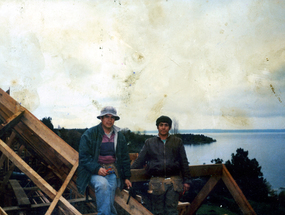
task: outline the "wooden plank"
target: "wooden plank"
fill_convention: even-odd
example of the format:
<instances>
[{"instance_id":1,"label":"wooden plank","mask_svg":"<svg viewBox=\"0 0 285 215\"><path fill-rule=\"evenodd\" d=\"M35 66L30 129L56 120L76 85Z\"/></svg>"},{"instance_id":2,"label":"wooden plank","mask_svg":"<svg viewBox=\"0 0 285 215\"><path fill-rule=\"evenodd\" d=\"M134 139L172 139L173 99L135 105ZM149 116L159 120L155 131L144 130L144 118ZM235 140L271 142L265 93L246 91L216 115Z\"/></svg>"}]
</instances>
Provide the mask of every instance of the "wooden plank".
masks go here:
<instances>
[{"instance_id":1,"label":"wooden plank","mask_svg":"<svg viewBox=\"0 0 285 215\"><path fill-rule=\"evenodd\" d=\"M186 214L190 215L194 215L201 205L202 203L210 193L216 185L221 178L221 176L212 176L207 182L191 203L191 204Z\"/></svg>"},{"instance_id":2,"label":"wooden plank","mask_svg":"<svg viewBox=\"0 0 285 215\"><path fill-rule=\"evenodd\" d=\"M50 202L40 190L36 190L35 193L36 193L38 198L43 202L41 203L50 203ZM25 188L24 190L26 190Z\"/></svg>"},{"instance_id":3,"label":"wooden plank","mask_svg":"<svg viewBox=\"0 0 285 215\"><path fill-rule=\"evenodd\" d=\"M21 108L21 105L17 102L8 94L0 88L0 119L4 122Z\"/></svg>"},{"instance_id":4,"label":"wooden plank","mask_svg":"<svg viewBox=\"0 0 285 215\"><path fill-rule=\"evenodd\" d=\"M31 113L17 102L5 92L0 88L0 102L1 106L0 109L9 109L8 118L10 118L20 110L24 110L25 111L20 121L26 126L26 129L22 127L14 126L17 128L17 132L20 136L25 135L27 128L29 131L27 135L32 136L34 135L40 137L37 139L30 138L29 140L26 135L24 138L30 145L34 145L35 148L39 141L48 146L43 148L37 147L38 151L45 150L51 148L59 154L63 159L62 163L71 163L70 170L78 158L78 152L69 145L39 120ZM3 119L7 120L7 117L4 113ZM58 167L61 165L59 163ZM44 155L44 153L41 154Z\"/></svg>"},{"instance_id":5,"label":"wooden plank","mask_svg":"<svg viewBox=\"0 0 285 215\"><path fill-rule=\"evenodd\" d=\"M190 203L188 202L178 202L178 206L177 209L179 213L179 215L184 215L190 206Z\"/></svg>"},{"instance_id":6,"label":"wooden plank","mask_svg":"<svg viewBox=\"0 0 285 215\"><path fill-rule=\"evenodd\" d=\"M150 178L151 177L147 175L145 169L131 169L131 176L130 181L133 182L148 181Z\"/></svg>"},{"instance_id":7,"label":"wooden plank","mask_svg":"<svg viewBox=\"0 0 285 215\"><path fill-rule=\"evenodd\" d=\"M28 208L29 207L25 207L19 208L21 207L17 206L4 207L3 210L4 211L8 212L15 211L22 209L22 210L27 209L27 210L32 209L40 208L45 207L49 207L51 203L40 203L38 204L30 204L32 205ZM75 203L82 202L86 201L86 198L80 198L76 199L69 199L68 202L71 203ZM92 200L91 196L90 198L89 196L89 200Z\"/></svg>"},{"instance_id":8,"label":"wooden plank","mask_svg":"<svg viewBox=\"0 0 285 215\"><path fill-rule=\"evenodd\" d=\"M236 202L239 206L243 214L252 215L256 215L255 211L253 209L242 192L239 187L236 183L227 169L225 165L223 165L223 172L222 179L228 189Z\"/></svg>"},{"instance_id":9,"label":"wooden plank","mask_svg":"<svg viewBox=\"0 0 285 215\"><path fill-rule=\"evenodd\" d=\"M60 154L53 148L48 144L41 139L38 134L33 131L23 123L19 122L14 128L14 129L18 134L25 142L30 153L44 162L48 166L50 166L53 171L56 171L60 177L59 177L63 182L73 165L69 162ZM62 145L63 149L67 144L66 150L67 148L67 152L70 146L66 143L64 142L65 145L61 144L61 141L57 143ZM57 135L54 132L53 135Z\"/></svg>"},{"instance_id":10,"label":"wooden plank","mask_svg":"<svg viewBox=\"0 0 285 215\"><path fill-rule=\"evenodd\" d=\"M205 176L218 175L222 175L222 168L223 170L222 164L207 164L205 165L193 165L189 166L191 177L200 177Z\"/></svg>"},{"instance_id":11,"label":"wooden plank","mask_svg":"<svg viewBox=\"0 0 285 215\"><path fill-rule=\"evenodd\" d=\"M10 148L1 140L0 141L0 149L15 165L33 181L38 187L52 199L56 196L56 190L52 187L39 175L27 164ZM68 210L69 210L75 214L81 215L81 213L69 203L66 199L61 196L59 199L63 204L62 205Z\"/></svg>"},{"instance_id":12,"label":"wooden plank","mask_svg":"<svg viewBox=\"0 0 285 215\"><path fill-rule=\"evenodd\" d=\"M129 204L126 204L127 200L128 200L129 194L124 190L120 191L118 188L116 191L115 199L116 203L117 203L125 210L130 214L141 215L152 215L152 213L148 210L141 204L138 201L131 197L129 201Z\"/></svg>"},{"instance_id":13,"label":"wooden plank","mask_svg":"<svg viewBox=\"0 0 285 215\"><path fill-rule=\"evenodd\" d=\"M211 164L207 165L195 165L189 166L191 177L197 177L215 175L222 175L222 172L223 168L222 164ZM148 181L150 178L151 177L147 175L145 169L131 169L131 179L130 177L131 182Z\"/></svg>"},{"instance_id":14,"label":"wooden plank","mask_svg":"<svg viewBox=\"0 0 285 215\"><path fill-rule=\"evenodd\" d=\"M36 134L40 137L40 139L44 141L47 145L51 147L71 164L73 165L77 162L78 158L78 152L74 149L46 126L33 115L33 114L26 110L21 119L22 122Z\"/></svg>"},{"instance_id":15,"label":"wooden plank","mask_svg":"<svg viewBox=\"0 0 285 215\"><path fill-rule=\"evenodd\" d=\"M135 161L138 156L139 153L129 153L129 156L131 161L131 165L132 165L134 161Z\"/></svg>"},{"instance_id":16,"label":"wooden plank","mask_svg":"<svg viewBox=\"0 0 285 215\"><path fill-rule=\"evenodd\" d=\"M16 136L16 134L13 130L7 142L7 144L10 148L11 147L14 140ZM4 162L7 157L3 154L2 154L0 158L0 168L2 168Z\"/></svg>"},{"instance_id":17,"label":"wooden plank","mask_svg":"<svg viewBox=\"0 0 285 215\"><path fill-rule=\"evenodd\" d=\"M6 122L0 125L0 137L2 137L5 133L7 131L13 127L19 122L21 118L24 113L24 109L21 109L21 110L17 112L6 120Z\"/></svg>"},{"instance_id":18,"label":"wooden plank","mask_svg":"<svg viewBox=\"0 0 285 215\"><path fill-rule=\"evenodd\" d=\"M11 185L17 199L18 205L18 206L23 207L21 206L26 206L30 207L31 204L28 197L27 196L25 192L17 180L9 180L9 182Z\"/></svg>"},{"instance_id":19,"label":"wooden plank","mask_svg":"<svg viewBox=\"0 0 285 215\"><path fill-rule=\"evenodd\" d=\"M7 215L7 214L0 206L0 215Z\"/></svg>"},{"instance_id":20,"label":"wooden plank","mask_svg":"<svg viewBox=\"0 0 285 215\"><path fill-rule=\"evenodd\" d=\"M53 211L55 207L63 193L69 183L75 172L78 166L78 159L77 161L71 170L63 184L53 200L53 201L49 208L45 214L48 215L50 215Z\"/></svg>"},{"instance_id":21,"label":"wooden plank","mask_svg":"<svg viewBox=\"0 0 285 215\"><path fill-rule=\"evenodd\" d=\"M15 166L12 162L12 164L9 168L9 170L4 177L3 181L1 185L0 190L2 193L5 189L5 185L6 186L15 168ZM19 149L18 150L18 155L20 155L25 148L24 145L21 145Z\"/></svg>"}]
</instances>

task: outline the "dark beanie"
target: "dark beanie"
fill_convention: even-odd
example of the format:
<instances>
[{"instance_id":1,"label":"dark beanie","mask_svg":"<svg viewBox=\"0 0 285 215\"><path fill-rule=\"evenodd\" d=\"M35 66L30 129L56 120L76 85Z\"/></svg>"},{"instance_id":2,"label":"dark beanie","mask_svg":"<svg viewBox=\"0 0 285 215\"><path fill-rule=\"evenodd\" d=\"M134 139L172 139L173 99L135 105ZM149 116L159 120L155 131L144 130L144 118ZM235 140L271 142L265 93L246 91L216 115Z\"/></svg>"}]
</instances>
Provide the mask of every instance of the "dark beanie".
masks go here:
<instances>
[{"instance_id":1,"label":"dark beanie","mask_svg":"<svg viewBox=\"0 0 285 215\"><path fill-rule=\"evenodd\" d=\"M156 121L156 126L157 126L162 122L168 123L168 124L171 129L172 124L172 120L167 116L160 116Z\"/></svg>"}]
</instances>

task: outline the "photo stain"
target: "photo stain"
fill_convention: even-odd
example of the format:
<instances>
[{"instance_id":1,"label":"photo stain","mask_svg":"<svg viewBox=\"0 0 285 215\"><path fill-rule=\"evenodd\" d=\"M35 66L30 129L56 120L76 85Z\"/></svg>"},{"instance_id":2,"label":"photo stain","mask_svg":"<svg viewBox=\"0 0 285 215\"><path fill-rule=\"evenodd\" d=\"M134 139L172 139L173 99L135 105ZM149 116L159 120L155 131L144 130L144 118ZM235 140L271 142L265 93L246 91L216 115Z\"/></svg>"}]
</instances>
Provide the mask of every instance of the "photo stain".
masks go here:
<instances>
[{"instance_id":1,"label":"photo stain","mask_svg":"<svg viewBox=\"0 0 285 215\"><path fill-rule=\"evenodd\" d=\"M156 103L155 103L151 109L148 114L147 120L151 122L152 121L156 119L161 115L162 115L162 110L164 106L166 99L167 95L166 94Z\"/></svg>"},{"instance_id":2,"label":"photo stain","mask_svg":"<svg viewBox=\"0 0 285 215\"><path fill-rule=\"evenodd\" d=\"M275 92L274 88L272 84L270 84L270 87L273 93L275 94Z\"/></svg>"},{"instance_id":3,"label":"photo stain","mask_svg":"<svg viewBox=\"0 0 285 215\"><path fill-rule=\"evenodd\" d=\"M142 71L138 72L136 72L132 71L130 75L124 80L124 82L126 85L124 92L124 96L122 97L123 101L125 104L129 104L131 100L131 93L133 92L136 82L139 81L140 77Z\"/></svg>"},{"instance_id":4,"label":"photo stain","mask_svg":"<svg viewBox=\"0 0 285 215\"><path fill-rule=\"evenodd\" d=\"M144 58L145 59L143 55L140 53L135 52L132 56L132 58L135 62L140 63L144 62Z\"/></svg>"},{"instance_id":5,"label":"photo stain","mask_svg":"<svg viewBox=\"0 0 285 215\"><path fill-rule=\"evenodd\" d=\"M282 102L281 98L277 95L276 94L275 90L272 84L270 84L270 87L273 93L281 104Z\"/></svg>"},{"instance_id":6,"label":"photo stain","mask_svg":"<svg viewBox=\"0 0 285 215\"><path fill-rule=\"evenodd\" d=\"M17 80L12 80L11 84L14 86L18 84Z\"/></svg>"},{"instance_id":7,"label":"photo stain","mask_svg":"<svg viewBox=\"0 0 285 215\"><path fill-rule=\"evenodd\" d=\"M102 107L100 105L98 101L92 100L92 104L98 109L100 110Z\"/></svg>"},{"instance_id":8,"label":"photo stain","mask_svg":"<svg viewBox=\"0 0 285 215\"><path fill-rule=\"evenodd\" d=\"M236 126L249 127L251 124L249 118L248 119L247 114L244 110L235 108L221 108L221 117L222 117L229 123Z\"/></svg>"},{"instance_id":9,"label":"photo stain","mask_svg":"<svg viewBox=\"0 0 285 215\"><path fill-rule=\"evenodd\" d=\"M36 90L32 90L23 88L17 91L14 91L12 96L22 105L30 111L32 111L36 109L40 104L40 101L39 96Z\"/></svg>"}]
</instances>

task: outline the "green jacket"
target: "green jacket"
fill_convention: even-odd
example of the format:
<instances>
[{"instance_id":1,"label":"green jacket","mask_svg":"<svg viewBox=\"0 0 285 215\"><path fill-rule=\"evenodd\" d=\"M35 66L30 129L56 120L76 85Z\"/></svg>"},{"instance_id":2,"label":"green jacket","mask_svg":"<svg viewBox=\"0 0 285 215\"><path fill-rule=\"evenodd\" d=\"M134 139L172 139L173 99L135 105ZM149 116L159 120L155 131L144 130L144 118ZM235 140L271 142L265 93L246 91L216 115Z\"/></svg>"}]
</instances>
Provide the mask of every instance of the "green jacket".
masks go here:
<instances>
[{"instance_id":1,"label":"green jacket","mask_svg":"<svg viewBox=\"0 0 285 215\"><path fill-rule=\"evenodd\" d=\"M78 190L83 195L90 181L90 179L93 174L97 174L101 166L98 162L98 158L100 153L100 149L104 132L101 123L89 129L84 132L81 138L79 148L79 166L77 172L77 178L76 182ZM121 188L123 188L125 179L130 179L131 175L130 168L130 161L127 144L124 135L118 131L117 134L117 139L115 148L116 150L116 162L115 164L118 171L119 177L121 180ZM114 126L114 131L117 128Z\"/></svg>"}]
</instances>

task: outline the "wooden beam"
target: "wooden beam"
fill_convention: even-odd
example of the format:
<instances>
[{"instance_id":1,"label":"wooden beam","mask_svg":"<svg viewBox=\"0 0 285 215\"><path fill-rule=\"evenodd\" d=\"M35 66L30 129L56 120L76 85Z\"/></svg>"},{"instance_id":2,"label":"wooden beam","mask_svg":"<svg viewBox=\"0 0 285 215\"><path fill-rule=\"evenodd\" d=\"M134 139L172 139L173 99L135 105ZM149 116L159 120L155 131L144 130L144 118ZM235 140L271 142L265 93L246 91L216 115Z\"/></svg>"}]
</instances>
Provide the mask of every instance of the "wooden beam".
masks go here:
<instances>
[{"instance_id":1,"label":"wooden beam","mask_svg":"<svg viewBox=\"0 0 285 215\"><path fill-rule=\"evenodd\" d=\"M73 176L78 166L78 159L77 161L71 170L63 184L60 189L57 193L55 197L52 202L52 203L49 208L45 214L46 215L50 215L53 211L55 207L63 193Z\"/></svg>"},{"instance_id":2,"label":"wooden beam","mask_svg":"<svg viewBox=\"0 0 285 215\"><path fill-rule=\"evenodd\" d=\"M15 165L33 181L36 185L52 199L56 196L56 190L49 184L39 175L27 164L9 147L1 140L0 141L0 149ZM59 199L63 204L61 204L65 206L67 210L73 212L74 214L81 215L81 213L69 203L66 199L61 196Z\"/></svg>"},{"instance_id":3,"label":"wooden beam","mask_svg":"<svg viewBox=\"0 0 285 215\"><path fill-rule=\"evenodd\" d=\"M138 156L139 153L129 153L129 156L131 161L131 165L132 165L134 161L135 161Z\"/></svg>"},{"instance_id":4,"label":"wooden beam","mask_svg":"<svg viewBox=\"0 0 285 215\"><path fill-rule=\"evenodd\" d=\"M127 200L128 200L129 194L124 190L120 191L119 188L116 191L115 199L116 203L117 203L126 211L130 214L141 215L152 215L152 213L148 210L141 204L138 201L131 197L129 201L129 204L126 204Z\"/></svg>"},{"instance_id":5,"label":"wooden beam","mask_svg":"<svg viewBox=\"0 0 285 215\"><path fill-rule=\"evenodd\" d=\"M26 209L27 210L39 208L45 207L49 207L51 203L40 203L38 204L30 204L32 205L28 208L29 207L23 207L15 206L5 207L1 210L8 212L15 211L22 209L22 210ZM68 202L71 203L85 202L86 200L86 198L79 198L77 199L69 199ZM91 196L90 198L89 196L89 200L92 200ZM0 214L1 215L1 212Z\"/></svg>"},{"instance_id":6,"label":"wooden beam","mask_svg":"<svg viewBox=\"0 0 285 215\"><path fill-rule=\"evenodd\" d=\"M194 215L199 208L203 202L213 189L221 178L221 176L212 176L207 182L191 203L191 204L186 214L189 215Z\"/></svg>"},{"instance_id":7,"label":"wooden beam","mask_svg":"<svg viewBox=\"0 0 285 215\"><path fill-rule=\"evenodd\" d=\"M133 182L148 181L150 178L151 177L147 175L145 169L131 169L131 176L130 181Z\"/></svg>"},{"instance_id":8,"label":"wooden beam","mask_svg":"<svg viewBox=\"0 0 285 215\"><path fill-rule=\"evenodd\" d=\"M208 165L197 165L189 166L191 177L195 177L208 176L214 175L221 176L222 174L223 167L222 164L210 164ZM150 178L151 177L147 175L145 169L131 169L131 179L130 177L131 182L148 181Z\"/></svg>"},{"instance_id":9,"label":"wooden beam","mask_svg":"<svg viewBox=\"0 0 285 215\"><path fill-rule=\"evenodd\" d=\"M10 148L11 147L14 140L16 136L16 134L13 130L7 142L7 144ZM6 157L3 153L0 158L0 170L2 167L4 162L7 157Z\"/></svg>"},{"instance_id":10,"label":"wooden beam","mask_svg":"<svg viewBox=\"0 0 285 215\"><path fill-rule=\"evenodd\" d=\"M21 122L27 126L32 132L32 133L37 135L42 141L54 150L71 164L75 164L78 159L78 152L69 145L62 139L56 134L52 131L44 124L39 120L31 113L27 110L26 110L21 119ZM32 143L35 144L37 143Z\"/></svg>"},{"instance_id":11,"label":"wooden beam","mask_svg":"<svg viewBox=\"0 0 285 215\"><path fill-rule=\"evenodd\" d=\"M13 162L11 166L10 164L9 171L6 172L6 175L5 175L2 183L0 189L1 192L5 191L5 188L15 168L15 164ZM25 148L24 145L23 146L22 144L18 150L18 155L20 155Z\"/></svg>"},{"instance_id":12,"label":"wooden beam","mask_svg":"<svg viewBox=\"0 0 285 215\"><path fill-rule=\"evenodd\" d=\"M2 137L5 133L7 131L16 125L20 120L24 113L24 109L21 109L21 110L17 112L6 120L6 122L0 125L0 137Z\"/></svg>"},{"instance_id":13,"label":"wooden beam","mask_svg":"<svg viewBox=\"0 0 285 215\"><path fill-rule=\"evenodd\" d=\"M30 207L31 204L28 197L27 196L25 192L17 180L9 180L9 182L11 185L16 197L18 204L19 207L26 206L26 207Z\"/></svg>"},{"instance_id":14,"label":"wooden beam","mask_svg":"<svg viewBox=\"0 0 285 215\"><path fill-rule=\"evenodd\" d=\"M17 102L4 91L0 88L0 119L4 122L14 113L18 111L21 107L21 105Z\"/></svg>"},{"instance_id":15,"label":"wooden beam","mask_svg":"<svg viewBox=\"0 0 285 215\"><path fill-rule=\"evenodd\" d=\"M193 165L189 166L191 177L200 177L204 176L219 175L217 176L222 175L222 168L223 170L222 164L207 164L205 165Z\"/></svg>"},{"instance_id":16,"label":"wooden beam","mask_svg":"<svg viewBox=\"0 0 285 215\"><path fill-rule=\"evenodd\" d=\"M7 215L7 214L0 206L0 215Z\"/></svg>"},{"instance_id":17,"label":"wooden beam","mask_svg":"<svg viewBox=\"0 0 285 215\"><path fill-rule=\"evenodd\" d=\"M236 183L227 169L225 165L223 165L223 172L222 179L228 189L236 202L239 206L243 214L250 215L256 215L255 211L253 209L242 192L239 187Z\"/></svg>"},{"instance_id":18,"label":"wooden beam","mask_svg":"<svg viewBox=\"0 0 285 215\"><path fill-rule=\"evenodd\" d=\"M186 212L189 208L190 207L190 203L188 202L178 202L178 207L177 207L179 214L179 215L183 215L187 213Z\"/></svg>"}]
</instances>

